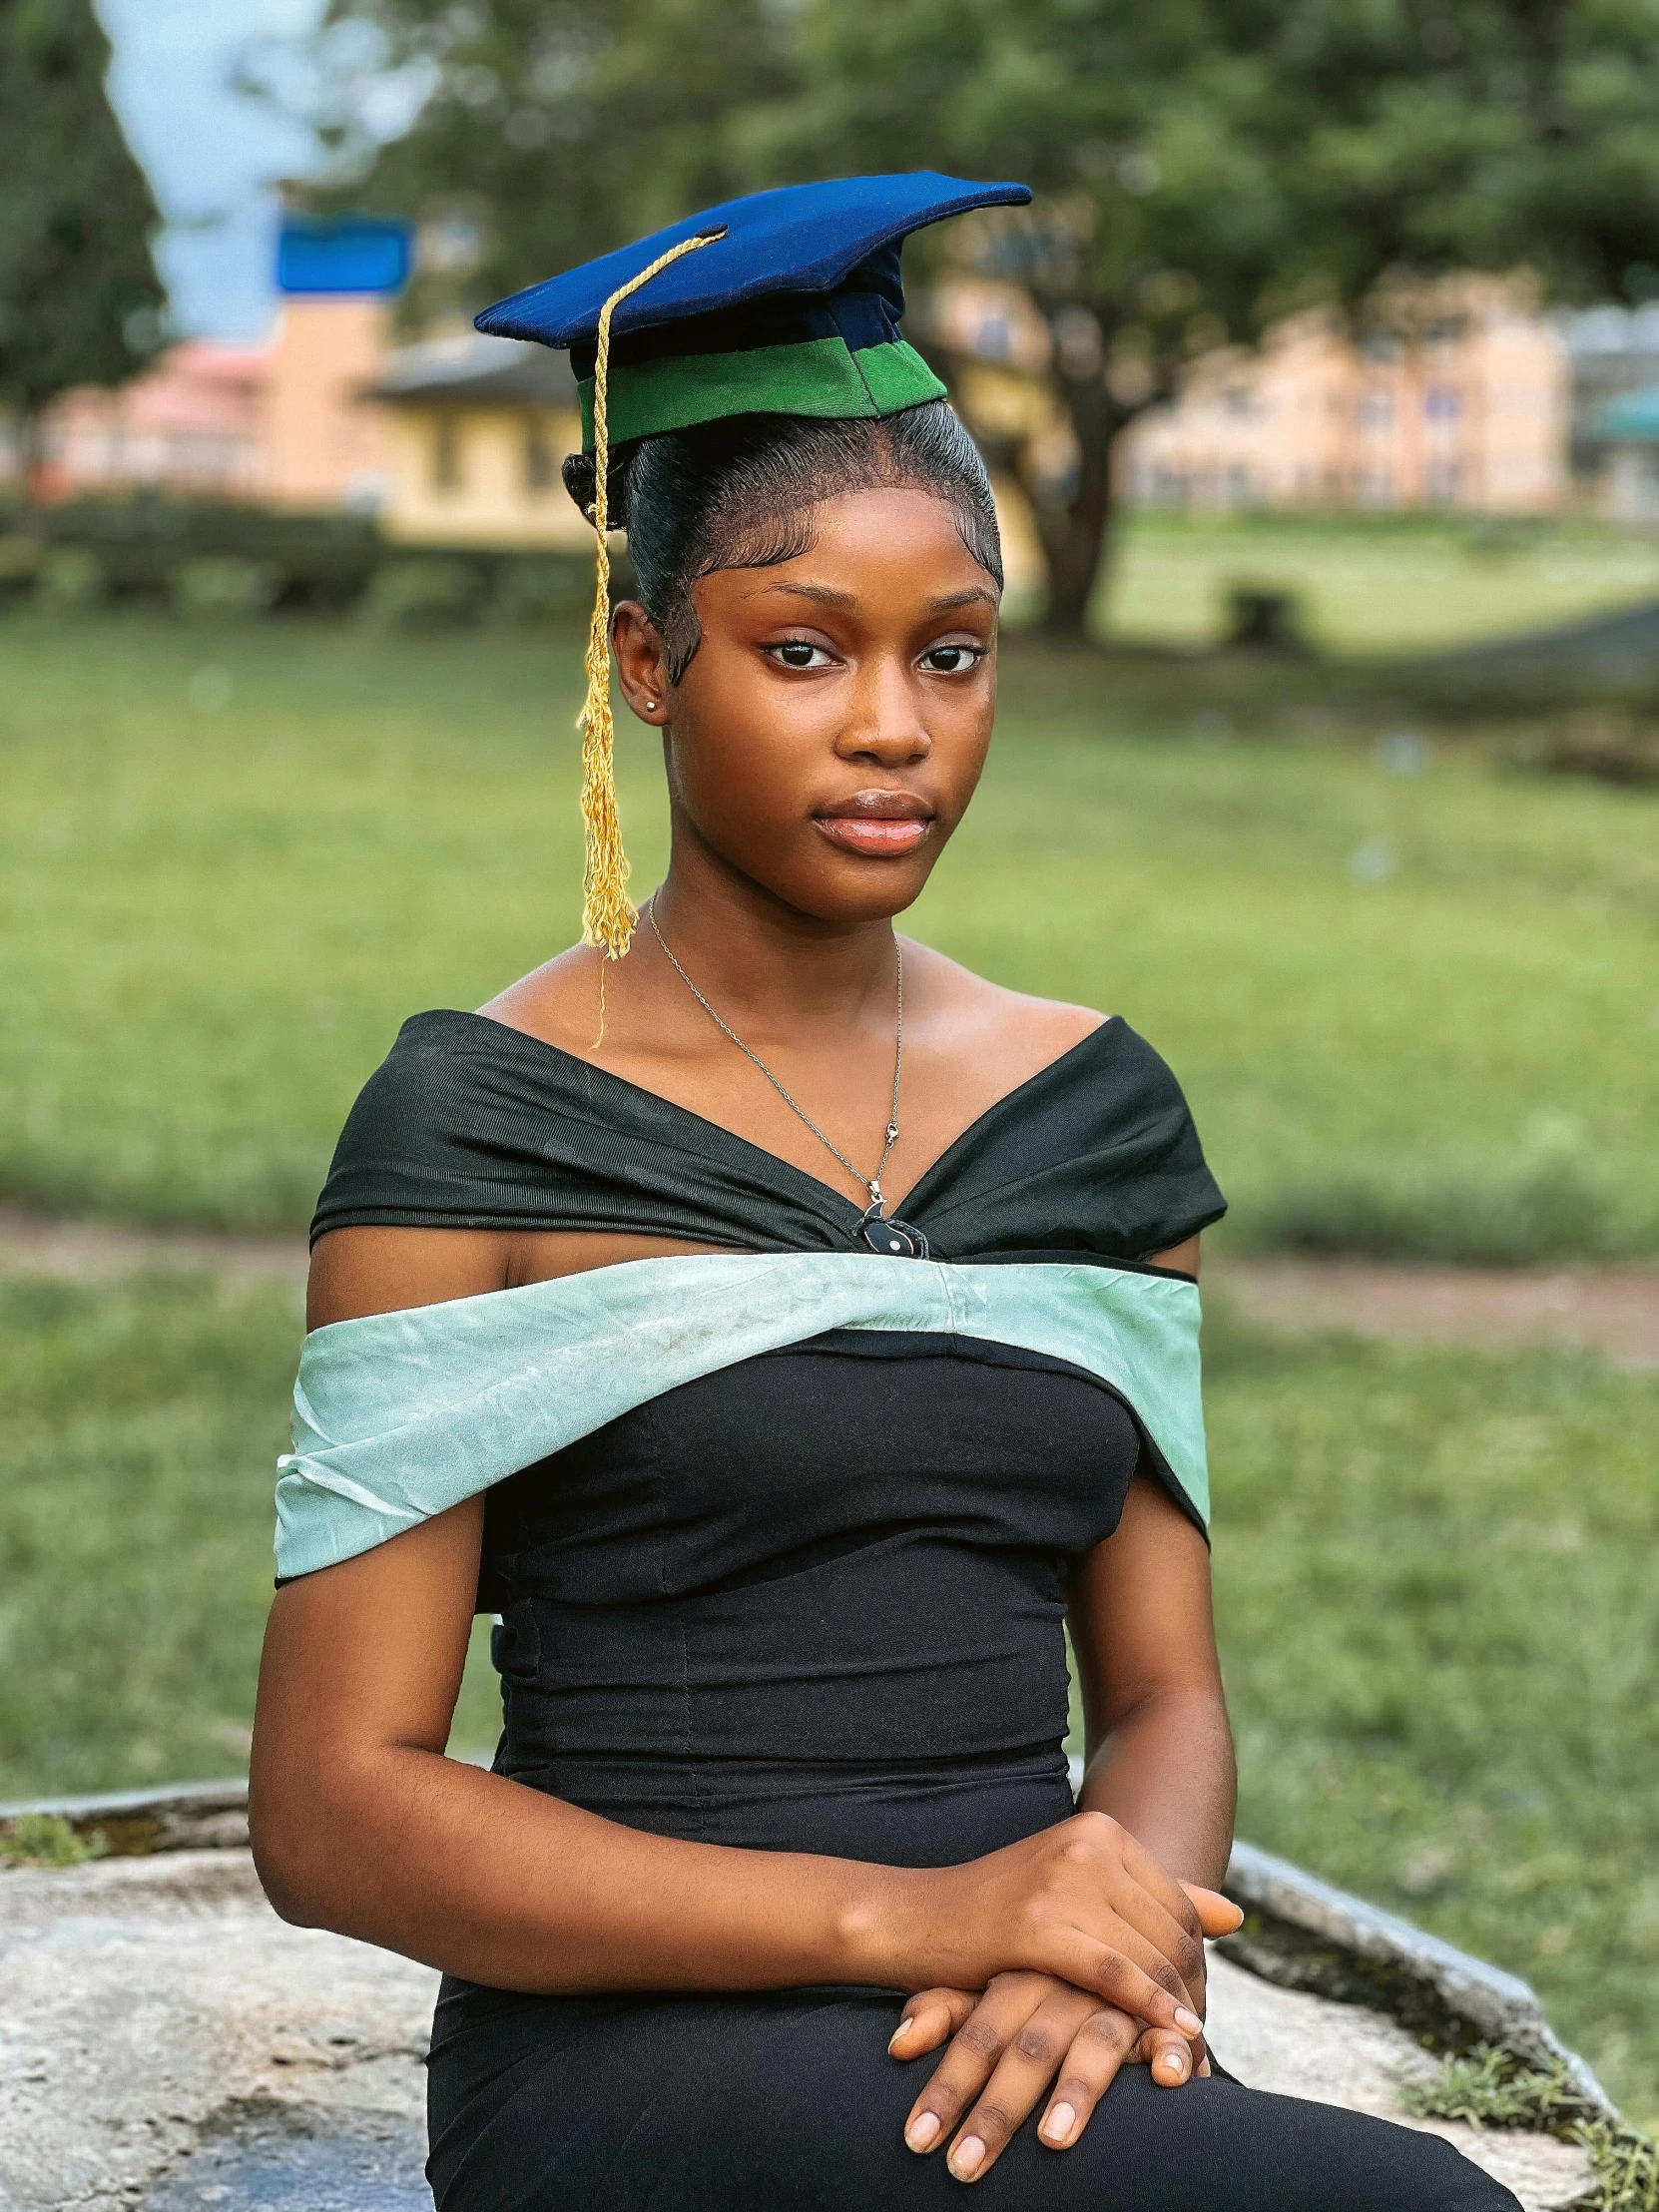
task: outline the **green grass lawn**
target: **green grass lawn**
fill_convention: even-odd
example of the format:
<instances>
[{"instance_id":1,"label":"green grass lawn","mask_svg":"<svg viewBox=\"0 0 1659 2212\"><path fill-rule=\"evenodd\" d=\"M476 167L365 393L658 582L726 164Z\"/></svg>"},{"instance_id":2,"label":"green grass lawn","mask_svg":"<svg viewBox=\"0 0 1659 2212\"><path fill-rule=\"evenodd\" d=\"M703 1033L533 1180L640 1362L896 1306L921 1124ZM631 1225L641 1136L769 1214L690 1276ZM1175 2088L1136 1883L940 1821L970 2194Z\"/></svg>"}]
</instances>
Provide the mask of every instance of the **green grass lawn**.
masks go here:
<instances>
[{"instance_id":1,"label":"green grass lawn","mask_svg":"<svg viewBox=\"0 0 1659 2212\"><path fill-rule=\"evenodd\" d=\"M1477 737L1381 751L1394 708L1321 725L1302 676L1186 669L1011 642L998 741L984 791L909 926L1003 981L1123 1012L1176 1063L1234 1208L1228 1238L1458 1258L1513 1259L1659 1253L1659 796L1507 770ZM112 615L58 626L23 616L0 626L0 1193L50 1208L241 1228L295 1228L305 1220L345 1107L410 1010L477 1003L573 936L577 916L576 646L487 633L395 637L299 621L222 629ZM622 738L622 796L639 886L653 882L664 850L660 766L631 725Z\"/></svg>"},{"instance_id":2,"label":"green grass lawn","mask_svg":"<svg viewBox=\"0 0 1659 2212\"><path fill-rule=\"evenodd\" d=\"M1639 2119L1659 2116L1659 1717L1650 1694L1659 1652L1659 1598L1651 1568L1659 1517L1650 1446L1659 1424L1659 1377L1620 1376L1569 1358L1482 1359L1325 1343L1275 1346L1219 1318L1210 1345L1219 1621L1243 1767L1242 1833L1535 1980L1558 2027L1584 2050ZM18 1282L0 1286L0 1797L235 1773L243 1765L271 1567L272 1481L300 1324L290 1295L162 1277L99 1288ZM499 1716L480 1630L454 1735L457 1749L488 1748Z\"/></svg>"},{"instance_id":3,"label":"green grass lawn","mask_svg":"<svg viewBox=\"0 0 1659 2212\"><path fill-rule=\"evenodd\" d=\"M0 1400L8 1409L0 1444L0 1799L145 1786L245 1771L263 1626L272 1596L275 1459L287 1444L287 1411L303 1326L298 1299L281 1289L219 1286L210 1276L162 1273L107 1288L0 1277ZM480 1651L457 1722L457 1742L469 1751L492 1746L500 1713L480 1628Z\"/></svg>"},{"instance_id":4,"label":"green grass lawn","mask_svg":"<svg viewBox=\"0 0 1659 2212\"><path fill-rule=\"evenodd\" d=\"M1152 512L1129 518L1122 535L1122 553L1102 593L1101 626L1114 637L1171 644L1212 644L1225 631L1229 590L1238 585L1290 590L1300 599L1309 639L1326 650L1354 654L1397 654L1430 651L1598 615L1639 599L1659 599L1659 537L1621 536L1585 524L1492 526L1425 517L1185 516Z\"/></svg>"}]
</instances>

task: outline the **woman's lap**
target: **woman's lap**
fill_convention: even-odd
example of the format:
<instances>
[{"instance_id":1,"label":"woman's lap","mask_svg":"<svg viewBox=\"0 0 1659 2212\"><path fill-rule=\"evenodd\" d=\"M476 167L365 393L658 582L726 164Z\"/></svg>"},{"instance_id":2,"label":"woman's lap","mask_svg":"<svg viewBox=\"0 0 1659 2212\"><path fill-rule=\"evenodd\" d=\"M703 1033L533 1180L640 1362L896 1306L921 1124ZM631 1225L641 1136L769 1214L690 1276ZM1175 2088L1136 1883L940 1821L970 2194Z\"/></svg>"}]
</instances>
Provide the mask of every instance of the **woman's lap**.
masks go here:
<instances>
[{"instance_id":1,"label":"woman's lap","mask_svg":"<svg viewBox=\"0 0 1659 2212\"><path fill-rule=\"evenodd\" d=\"M904 2149L900 2127L930 2062L900 2066L884 2049L897 2006L890 1992L825 1991L750 1997L487 2001L472 2025L438 2030L431 2073L432 2176L439 2212L560 2212L593 2206L666 2212L924 2212L964 2200L937 2153L921 2159ZM1218 2078L1164 2091L1139 2066L1124 2070L1073 2150L1046 2151L1028 2121L972 2196L993 2212L1516 2212L1515 2199L1435 2137L1324 2105L1257 2092Z\"/></svg>"}]
</instances>

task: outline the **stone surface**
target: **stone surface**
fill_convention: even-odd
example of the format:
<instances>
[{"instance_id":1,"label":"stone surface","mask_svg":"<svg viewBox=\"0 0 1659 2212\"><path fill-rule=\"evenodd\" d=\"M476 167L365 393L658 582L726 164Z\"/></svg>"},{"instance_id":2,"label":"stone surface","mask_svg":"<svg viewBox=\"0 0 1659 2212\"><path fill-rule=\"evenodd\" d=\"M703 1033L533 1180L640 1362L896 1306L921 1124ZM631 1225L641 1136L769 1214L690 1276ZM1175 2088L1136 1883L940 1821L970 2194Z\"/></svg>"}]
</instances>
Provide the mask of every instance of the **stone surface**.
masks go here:
<instances>
[{"instance_id":1,"label":"stone surface","mask_svg":"<svg viewBox=\"0 0 1659 2212\"><path fill-rule=\"evenodd\" d=\"M1547 2136L1475 2129L1462 2123L1412 2118L1403 2112L1397 2090L1401 2078L1432 2071L1434 2062L1404 2028L1379 2012L1270 1983L1212 1950L1209 2027L1218 2056L1231 2072L1251 2086L1343 2106L1438 2133L1512 2190L1529 2212L1555 2212L1583 2195L1591 2176L1584 2152Z\"/></svg>"},{"instance_id":2,"label":"stone surface","mask_svg":"<svg viewBox=\"0 0 1659 2212\"><path fill-rule=\"evenodd\" d=\"M1231 1945L1231 1956L1268 1980L1381 2010L1447 2047L1477 2039L1514 2053L1537 2065L1566 2067L1583 2099L1614 2119L1617 2110L1588 2065L1554 2036L1528 1983L1247 1843L1236 1841L1224 1885L1228 1896L1248 1913L1245 1926Z\"/></svg>"},{"instance_id":3,"label":"stone surface","mask_svg":"<svg viewBox=\"0 0 1659 2212\"><path fill-rule=\"evenodd\" d=\"M323 2157L297 2195L234 2185L228 2169L239 2163L292 2168L304 2140L356 2146L379 2139L378 2166L392 2186L334 2199L361 2212L401 2212L431 2201L408 2186L419 2179L424 2081L421 2069L437 1976L403 1959L333 1936L285 1927L263 1900L247 1852L221 1849L0 1874L0 2207L6 2212L134 2212L211 2202L230 2212L269 2203L326 2212L325 2168L346 2179L352 2159Z\"/></svg>"},{"instance_id":4,"label":"stone surface","mask_svg":"<svg viewBox=\"0 0 1659 2212\"><path fill-rule=\"evenodd\" d=\"M4 2212L419 2212L430 2203L420 2176L424 2050L436 1975L348 1939L283 1926L263 1901L246 1851L223 1848L0 1874L0 2200ZM1211 2018L1218 2052L1251 2084L1398 2118L1398 2073L1429 2063L1404 2029L1376 2013L1270 1983L1216 1957ZM1583 2156L1551 2140L1420 2122L1447 2136L1511 2186L1532 2212L1555 2212L1584 2186Z\"/></svg>"}]
</instances>

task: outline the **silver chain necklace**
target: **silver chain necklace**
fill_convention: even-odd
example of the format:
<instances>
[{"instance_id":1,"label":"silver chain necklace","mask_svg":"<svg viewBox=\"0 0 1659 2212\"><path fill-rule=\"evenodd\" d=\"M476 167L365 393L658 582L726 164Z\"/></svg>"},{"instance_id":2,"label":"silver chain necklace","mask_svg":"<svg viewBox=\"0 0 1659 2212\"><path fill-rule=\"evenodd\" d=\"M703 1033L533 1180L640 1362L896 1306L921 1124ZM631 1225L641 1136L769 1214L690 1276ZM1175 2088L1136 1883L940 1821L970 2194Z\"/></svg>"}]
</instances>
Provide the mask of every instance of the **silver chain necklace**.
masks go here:
<instances>
[{"instance_id":1,"label":"silver chain necklace","mask_svg":"<svg viewBox=\"0 0 1659 2212\"><path fill-rule=\"evenodd\" d=\"M895 941L897 1010L895 1028L895 1054L891 1100L883 1150L873 1176L864 1176L797 1101L777 1075L716 1010L669 947L656 919L654 895L644 909L656 940L678 975L718 1028L757 1067L789 1107L844 1170L869 1193L870 1203L858 1225L864 1240L873 1250L895 1257L927 1257L927 1241L921 1233L886 1215L880 1180L899 1133L898 1112L902 1065L903 980L901 947Z\"/></svg>"}]
</instances>

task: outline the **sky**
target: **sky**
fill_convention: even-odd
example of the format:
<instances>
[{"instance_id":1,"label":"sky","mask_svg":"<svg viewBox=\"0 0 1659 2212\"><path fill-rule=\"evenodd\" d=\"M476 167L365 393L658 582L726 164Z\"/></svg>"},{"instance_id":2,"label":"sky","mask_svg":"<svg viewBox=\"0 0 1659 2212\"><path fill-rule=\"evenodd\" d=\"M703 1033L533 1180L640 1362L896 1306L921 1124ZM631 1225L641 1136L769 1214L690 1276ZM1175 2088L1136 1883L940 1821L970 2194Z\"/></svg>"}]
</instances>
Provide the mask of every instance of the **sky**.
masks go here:
<instances>
[{"instance_id":1,"label":"sky","mask_svg":"<svg viewBox=\"0 0 1659 2212\"><path fill-rule=\"evenodd\" d=\"M312 157L304 129L234 87L239 64L272 51L271 42L301 42L319 23L327 0L95 0L115 50L108 90L135 153L147 171L168 224L156 254L180 333L253 340L266 334L275 311L276 180L304 173Z\"/></svg>"}]
</instances>

